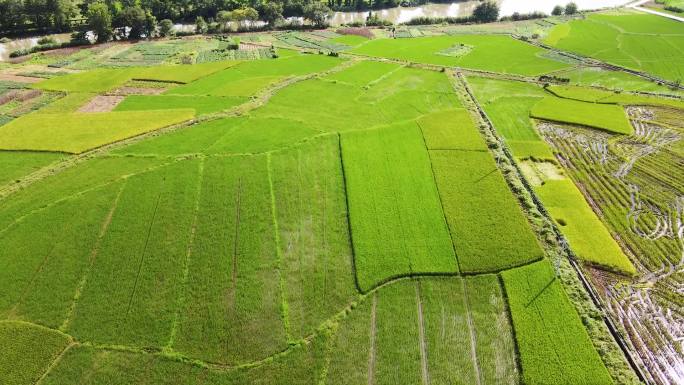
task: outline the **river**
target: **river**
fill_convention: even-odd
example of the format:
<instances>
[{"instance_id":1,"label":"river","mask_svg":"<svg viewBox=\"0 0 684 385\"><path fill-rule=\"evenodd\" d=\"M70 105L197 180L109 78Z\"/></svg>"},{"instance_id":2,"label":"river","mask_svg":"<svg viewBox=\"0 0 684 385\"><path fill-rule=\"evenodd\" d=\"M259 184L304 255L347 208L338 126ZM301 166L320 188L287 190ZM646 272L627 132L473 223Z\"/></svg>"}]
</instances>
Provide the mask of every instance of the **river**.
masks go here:
<instances>
[{"instance_id":1,"label":"river","mask_svg":"<svg viewBox=\"0 0 684 385\"><path fill-rule=\"evenodd\" d=\"M475 0L449 3L429 4L417 7L402 7L373 11L379 18L396 24L403 23L418 17L455 17L471 15L473 10L479 2ZM509 16L516 12L521 13L531 13L535 11L539 11L549 14L556 5L565 5L569 0L558 0L558 2L551 0L498 0L501 16ZM581 10L586 10L620 6L627 4L630 0L574 0ZM336 26L356 22L364 22L370 12L335 12L330 24Z\"/></svg>"}]
</instances>

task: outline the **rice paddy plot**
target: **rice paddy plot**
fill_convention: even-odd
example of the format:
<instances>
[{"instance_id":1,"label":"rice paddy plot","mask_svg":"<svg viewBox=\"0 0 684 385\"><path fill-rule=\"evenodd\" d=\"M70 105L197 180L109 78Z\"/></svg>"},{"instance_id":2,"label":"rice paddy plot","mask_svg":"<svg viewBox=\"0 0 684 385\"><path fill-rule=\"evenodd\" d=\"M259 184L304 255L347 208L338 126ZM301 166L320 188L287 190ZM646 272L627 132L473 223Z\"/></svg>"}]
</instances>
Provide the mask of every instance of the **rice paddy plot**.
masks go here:
<instances>
[{"instance_id":1,"label":"rice paddy plot","mask_svg":"<svg viewBox=\"0 0 684 385\"><path fill-rule=\"evenodd\" d=\"M478 151L487 151L487 146L482 136L474 124L469 112L464 109L457 109L455 110L448 110L423 116L416 121L420 127L428 149L431 150L455 150Z\"/></svg>"},{"instance_id":2,"label":"rice paddy plot","mask_svg":"<svg viewBox=\"0 0 684 385\"><path fill-rule=\"evenodd\" d=\"M551 96L543 99L536 104L530 112L530 116L534 118L563 123L576 124L599 129L609 132L627 135L633 133L633 129L622 106L583 102L569 99L563 99Z\"/></svg>"},{"instance_id":3,"label":"rice paddy plot","mask_svg":"<svg viewBox=\"0 0 684 385\"><path fill-rule=\"evenodd\" d=\"M522 369L522 381L526 384L576 384L593 385L612 384L613 382L573 306L564 291L550 263L545 260L534 264L506 271L501 274L509 303Z\"/></svg>"},{"instance_id":4,"label":"rice paddy plot","mask_svg":"<svg viewBox=\"0 0 684 385\"><path fill-rule=\"evenodd\" d=\"M497 133L501 135L512 152L518 158L525 158L554 159L553 155L546 144L537 133L530 118L530 112L535 104L547 95L541 88L535 85L525 83L475 77L468 77L468 81L478 101L495 127Z\"/></svg>"},{"instance_id":5,"label":"rice paddy plot","mask_svg":"<svg viewBox=\"0 0 684 385\"><path fill-rule=\"evenodd\" d=\"M260 90L284 78L291 76L299 76L327 70L341 63L343 60L322 55L302 55L270 61L253 61L243 62L236 66L216 73L186 85L174 88L166 94L191 95L201 95L247 97L252 96Z\"/></svg>"},{"instance_id":6,"label":"rice paddy plot","mask_svg":"<svg viewBox=\"0 0 684 385\"><path fill-rule=\"evenodd\" d=\"M291 332L294 336L303 337L309 335L326 320L348 305L357 293L354 283L353 259L348 228L346 201L340 156L339 137L335 135L328 135L283 151L276 152L271 157L271 170L276 217L278 225L279 253L282 258L282 268L284 283L284 296L287 304Z\"/></svg>"},{"instance_id":7,"label":"rice paddy plot","mask_svg":"<svg viewBox=\"0 0 684 385\"><path fill-rule=\"evenodd\" d=\"M366 89L340 82L336 84L322 79L314 79L297 83L280 91L263 107L255 111L252 115L262 117L284 117L306 123L316 121L316 129L326 132L336 132L365 129L405 121L413 120L430 113L460 107L458 100L452 91L447 78L443 73L418 69L386 67L386 74L380 75ZM308 102L309 95L325 95L312 104ZM356 72L353 66L337 73L341 75L349 71Z\"/></svg>"},{"instance_id":8,"label":"rice paddy plot","mask_svg":"<svg viewBox=\"0 0 684 385\"><path fill-rule=\"evenodd\" d=\"M60 385L73 382L97 385L105 385L115 383L119 385L136 385L142 383L189 385L196 385L199 379L204 385L245 385L254 384L273 385L282 384L283 379L287 379L287 385L309 385L316 382L323 371L323 363L321 359L325 345L325 338L321 337L292 348L285 354L266 361L254 367L245 367L232 370L215 370L155 354L141 354L136 352L114 351L86 346L77 346L68 350L55 368L51 370L41 383L48 385Z\"/></svg>"},{"instance_id":9,"label":"rice paddy plot","mask_svg":"<svg viewBox=\"0 0 684 385\"><path fill-rule=\"evenodd\" d=\"M277 247L273 196L271 191L267 155L258 156L210 157L204 162L195 233L187 264L187 279L175 334L171 346L174 350L189 356L212 362L236 365L263 359L285 349L287 345L287 306L281 291L280 260Z\"/></svg>"},{"instance_id":10,"label":"rice paddy plot","mask_svg":"<svg viewBox=\"0 0 684 385\"><path fill-rule=\"evenodd\" d=\"M14 182L35 171L50 164L58 161L64 157L60 154L33 152L18 152L0 151L0 186Z\"/></svg>"},{"instance_id":11,"label":"rice paddy plot","mask_svg":"<svg viewBox=\"0 0 684 385\"><path fill-rule=\"evenodd\" d=\"M515 384L518 380L513 339L502 291L496 276L488 275L475 278L424 278L398 281L381 288L364 299L339 326L332 340L326 384L356 384L364 383L384 384L429 383L470 384Z\"/></svg>"},{"instance_id":12,"label":"rice paddy plot","mask_svg":"<svg viewBox=\"0 0 684 385\"><path fill-rule=\"evenodd\" d=\"M135 158L125 157L109 158L105 157L91 160L75 166L49 177L42 179L2 200L3 208L0 212L0 232L4 232L9 228L20 223L34 213L50 207L67 199L74 198L99 188L111 185L130 176L143 173L164 164L160 159L140 157Z\"/></svg>"},{"instance_id":13,"label":"rice paddy plot","mask_svg":"<svg viewBox=\"0 0 684 385\"><path fill-rule=\"evenodd\" d=\"M342 135L342 153L349 206L352 237L355 255L357 277L361 290L366 291L388 279L411 274L452 274L457 272L456 260L434 181L428 155L419 129L413 122L381 129L346 133ZM403 183L411 179L411 184Z\"/></svg>"},{"instance_id":14,"label":"rice paddy plot","mask_svg":"<svg viewBox=\"0 0 684 385\"><path fill-rule=\"evenodd\" d=\"M637 94L590 88L573 86L551 86L546 89L551 93L559 97L563 98L602 104L633 105L663 107L672 107L684 110L684 103L681 99L651 96L641 94Z\"/></svg>"},{"instance_id":15,"label":"rice paddy plot","mask_svg":"<svg viewBox=\"0 0 684 385\"><path fill-rule=\"evenodd\" d=\"M177 162L153 172L129 178L124 186L87 278L67 329L69 333L83 340L101 343L156 348L165 347L174 327L174 316L177 306L177 299L184 288L183 283L185 260L190 237L196 199L199 174L199 160Z\"/></svg>"},{"instance_id":16,"label":"rice paddy plot","mask_svg":"<svg viewBox=\"0 0 684 385\"><path fill-rule=\"evenodd\" d=\"M248 98L240 97L191 96L171 95L129 95L122 102L115 107L114 111L132 111L161 110L194 109L197 115L203 115L226 110L246 102Z\"/></svg>"},{"instance_id":17,"label":"rice paddy plot","mask_svg":"<svg viewBox=\"0 0 684 385\"><path fill-rule=\"evenodd\" d=\"M323 78L335 82L339 82L352 85L359 87L370 87L371 84L381 79L401 67L399 64L364 60L344 70L329 75Z\"/></svg>"},{"instance_id":18,"label":"rice paddy plot","mask_svg":"<svg viewBox=\"0 0 684 385\"><path fill-rule=\"evenodd\" d=\"M438 150L429 152L445 216L449 227L461 271L471 273L493 272L517 266L541 259L544 254L535 237L516 199L512 194L489 152L456 151Z\"/></svg>"},{"instance_id":19,"label":"rice paddy plot","mask_svg":"<svg viewBox=\"0 0 684 385\"><path fill-rule=\"evenodd\" d=\"M589 206L580 192L569 178L562 180L546 180L543 185L534 187L543 203L561 229L564 235L568 240L572 249L582 260L629 274L635 274L636 270L628 258L622 251L610 233Z\"/></svg>"},{"instance_id":20,"label":"rice paddy plot","mask_svg":"<svg viewBox=\"0 0 684 385\"><path fill-rule=\"evenodd\" d=\"M36 112L40 114L47 113L47 114L54 113L71 113L75 112L93 98L96 94L85 92L71 92L66 94L62 97L43 107Z\"/></svg>"},{"instance_id":21,"label":"rice paddy plot","mask_svg":"<svg viewBox=\"0 0 684 385\"><path fill-rule=\"evenodd\" d=\"M39 326L20 322L0 321L0 377L5 385L27 385L34 384L43 375L50 365L71 342L70 337L55 331Z\"/></svg>"},{"instance_id":22,"label":"rice paddy plot","mask_svg":"<svg viewBox=\"0 0 684 385\"><path fill-rule=\"evenodd\" d=\"M0 262L4 266L0 273L0 314L4 318L28 321L58 329L69 316L71 307L82 277L86 274L104 222L114 202L120 185L116 184L109 188L99 189L77 198L65 200L48 208L30 215L17 225L0 235ZM74 216L79 210L83 215Z\"/></svg>"},{"instance_id":23,"label":"rice paddy plot","mask_svg":"<svg viewBox=\"0 0 684 385\"><path fill-rule=\"evenodd\" d=\"M680 95L681 92L672 90L665 86L660 85L656 82L652 81L627 73L628 72L606 70L599 67L579 67L556 73L553 75L563 78L569 79L571 85L586 86L603 87L615 90L649 92L664 94Z\"/></svg>"},{"instance_id":24,"label":"rice paddy plot","mask_svg":"<svg viewBox=\"0 0 684 385\"><path fill-rule=\"evenodd\" d=\"M193 109L177 109L175 110L140 111L129 111L94 113L75 113L29 114L0 127L0 149L7 150L28 150L73 153L80 153L95 148L190 120L196 115Z\"/></svg>"},{"instance_id":25,"label":"rice paddy plot","mask_svg":"<svg viewBox=\"0 0 684 385\"><path fill-rule=\"evenodd\" d=\"M177 65L146 67L134 67L117 69L99 68L83 72L52 78L33 85L34 88L46 90L73 92L83 92L96 93L109 91L131 80L136 79L181 83L188 83L237 64L235 61L220 62L191 65Z\"/></svg>"},{"instance_id":26,"label":"rice paddy plot","mask_svg":"<svg viewBox=\"0 0 684 385\"><path fill-rule=\"evenodd\" d=\"M499 35L455 35L397 39L378 39L370 41L350 51L358 54L395 59L419 63L468 68L488 71L526 75L538 75L568 67L567 64L541 57L543 50L514 39L509 36ZM452 56L441 52L462 45L473 46L467 54L460 56Z\"/></svg>"},{"instance_id":27,"label":"rice paddy plot","mask_svg":"<svg viewBox=\"0 0 684 385\"><path fill-rule=\"evenodd\" d=\"M675 81L684 77L684 36L679 22L658 16L642 14L624 14L620 15L600 14L592 14L585 18L557 26L546 43L561 49L589 56L617 65L646 72L670 80Z\"/></svg>"}]
</instances>

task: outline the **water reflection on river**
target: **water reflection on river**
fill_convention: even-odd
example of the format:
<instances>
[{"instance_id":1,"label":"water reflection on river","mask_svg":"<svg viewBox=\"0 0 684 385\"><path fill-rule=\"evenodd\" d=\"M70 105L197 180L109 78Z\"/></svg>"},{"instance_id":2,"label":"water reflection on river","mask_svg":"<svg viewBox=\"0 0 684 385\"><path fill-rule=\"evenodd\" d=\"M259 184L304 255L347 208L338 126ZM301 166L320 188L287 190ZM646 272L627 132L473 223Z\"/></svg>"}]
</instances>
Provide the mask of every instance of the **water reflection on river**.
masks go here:
<instances>
[{"instance_id":1,"label":"water reflection on river","mask_svg":"<svg viewBox=\"0 0 684 385\"><path fill-rule=\"evenodd\" d=\"M374 11L380 19L387 20L396 24L403 23L418 17L457 17L470 15L479 1L463 1L447 4L428 4L418 7L399 7L390 9ZM528 13L539 11L549 14L556 4L564 5L570 0L498 0L501 9L500 16L509 16L516 12L521 13ZM574 0L580 9L593 9L619 6L629 3L629 0ZM370 12L336 12L331 21L331 25L338 25L364 21Z\"/></svg>"}]
</instances>

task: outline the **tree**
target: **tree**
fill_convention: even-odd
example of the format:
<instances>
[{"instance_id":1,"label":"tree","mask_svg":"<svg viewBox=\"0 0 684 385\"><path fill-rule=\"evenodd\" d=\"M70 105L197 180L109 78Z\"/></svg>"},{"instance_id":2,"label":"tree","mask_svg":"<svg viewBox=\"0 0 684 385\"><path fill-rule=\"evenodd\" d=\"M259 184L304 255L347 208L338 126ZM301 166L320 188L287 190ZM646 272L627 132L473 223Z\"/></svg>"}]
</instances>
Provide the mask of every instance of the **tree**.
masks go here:
<instances>
[{"instance_id":1,"label":"tree","mask_svg":"<svg viewBox=\"0 0 684 385\"><path fill-rule=\"evenodd\" d=\"M282 4L277 2L269 1L262 6L260 14L263 20L273 27L283 19L283 8Z\"/></svg>"},{"instance_id":2,"label":"tree","mask_svg":"<svg viewBox=\"0 0 684 385\"><path fill-rule=\"evenodd\" d=\"M557 5L553 8L552 13L552 15L557 16L559 16L563 14L564 13L564 9L561 5Z\"/></svg>"},{"instance_id":3,"label":"tree","mask_svg":"<svg viewBox=\"0 0 684 385\"><path fill-rule=\"evenodd\" d=\"M577 13L578 11L578 7L576 3L572 2L571 2L567 4L565 8L565 14L568 15L573 15Z\"/></svg>"},{"instance_id":4,"label":"tree","mask_svg":"<svg viewBox=\"0 0 684 385\"><path fill-rule=\"evenodd\" d=\"M70 29L70 20L77 15L77 9L71 0L46 0L46 12L50 15L49 26L58 31L66 31Z\"/></svg>"},{"instance_id":5,"label":"tree","mask_svg":"<svg viewBox=\"0 0 684 385\"><path fill-rule=\"evenodd\" d=\"M109 8L104 2L98 1L89 5L87 11L87 18L89 27L95 34L97 38L97 42L106 42L112 37L112 17Z\"/></svg>"},{"instance_id":6,"label":"tree","mask_svg":"<svg viewBox=\"0 0 684 385\"><path fill-rule=\"evenodd\" d=\"M147 38L151 38L155 35L157 28L157 20L155 16L148 10L149 11L145 11L145 16L144 31L145 35Z\"/></svg>"},{"instance_id":7,"label":"tree","mask_svg":"<svg viewBox=\"0 0 684 385\"><path fill-rule=\"evenodd\" d=\"M0 30L5 31L11 30L11 29L22 26L26 20L22 0L0 0Z\"/></svg>"},{"instance_id":8,"label":"tree","mask_svg":"<svg viewBox=\"0 0 684 385\"><path fill-rule=\"evenodd\" d=\"M131 28L128 34L128 39L140 39L142 35L145 31L147 26L147 16L145 11L141 8L137 6L129 6L124 9L122 13L121 19L123 26Z\"/></svg>"},{"instance_id":9,"label":"tree","mask_svg":"<svg viewBox=\"0 0 684 385\"><path fill-rule=\"evenodd\" d=\"M316 26L320 27L324 27L331 15L331 10L328 6L321 2L314 2L305 6L303 10L303 17L312 22Z\"/></svg>"},{"instance_id":10,"label":"tree","mask_svg":"<svg viewBox=\"0 0 684 385\"><path fill-rule=\"evenodd\" d=\"M245 7L232 11L232 20L237 21L240 26L243 26L246 21L254 21L258 20L259 16L258 12L253 8L249 7Z\"/></svg>"},{"instance_id":11,"label":"tree","mask_svg":"<svg viewBox=\"0 0 684 385\"><path fill-rule=\"evenodd\" d=\"M163 37L165 37L170 36L174 34L174 26L173 22L169 19L164 19L159 22L159 35Z\"/></svg>"},{"instance_id":12,"label":"tree","mask_svg":"<svg viewBox=\"0 0 684 385\"><path fill-rule=\"evenodd\" d=\"M202 16L197 16L196 20L195 21L196 29L195 27L196 33L198 33L203 34L207 32L208 28L208 24Z\"/></svg>"},{"instance_id":13,"label":"tree","mask_svg":"<svg viewBox=\"0 0 684 385\"><path fill-rule=\"evenodd\" d=\"M218 12L217 18L218 22L222 24L222 29L227 31L228 23L234 20L234 13L230 11L224 11L226 10Z\"/></svg>"},{"instance_id":14,"label":"tree","mask_svg":"<svg viewBox=\"0 0 684 385\"><path fill-rule=\"evenodd\" d=\"M478 5L473 12L473 16L477 22L483 23L497 21L499 14L499 9L498 4L491 0L486 0Z\"/></svg>"}]
</instances>

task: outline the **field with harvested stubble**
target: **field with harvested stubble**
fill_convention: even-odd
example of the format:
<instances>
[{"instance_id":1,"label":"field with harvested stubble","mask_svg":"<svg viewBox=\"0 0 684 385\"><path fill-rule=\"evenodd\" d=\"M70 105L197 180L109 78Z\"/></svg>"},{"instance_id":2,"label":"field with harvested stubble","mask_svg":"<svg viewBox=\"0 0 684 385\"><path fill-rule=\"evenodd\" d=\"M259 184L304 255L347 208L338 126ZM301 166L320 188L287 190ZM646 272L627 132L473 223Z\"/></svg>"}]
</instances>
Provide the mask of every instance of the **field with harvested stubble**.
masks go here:
<instances>
[{"instance_id":1,"label":"field with harvested stubble","mask_svg":"<svg viewBox=\"0 0 684 385\"><path fill-rule=\"evenodd\" d=\"M639 384L639 379L626 354L648 381L659 384L678 383L681 365L682 226L684 201L682 102L677 91L593 61L591 68L500 30L529 31L525 38L574 51L599 28L611 28L626 41L655 33L661 41L678 44L670 24L638 15L596 14L580 19L549 18L541 35L527 22L501 29L498 24L476 26L478 34L466 34L468 26L401 28L394 39L385 28L347 36L343 30L280 32L242 35L243 41L267 45L262 50L225 52L223 40L206 37L96 47L53 58L39 54L10 70L46 80L28 84L1 83L0 123L0 383L13 385L114 384L308 385L509 384ZM676 66L646 65L649 52L634 50L642 69L661 76L677 73ZM592 301L577 274L586 277L599 302ZM597 60L618 60L599 49ZM603 314L617 326L611 335Z\"/></svg>"}]
</instances>

